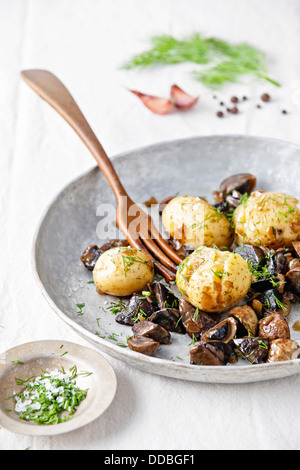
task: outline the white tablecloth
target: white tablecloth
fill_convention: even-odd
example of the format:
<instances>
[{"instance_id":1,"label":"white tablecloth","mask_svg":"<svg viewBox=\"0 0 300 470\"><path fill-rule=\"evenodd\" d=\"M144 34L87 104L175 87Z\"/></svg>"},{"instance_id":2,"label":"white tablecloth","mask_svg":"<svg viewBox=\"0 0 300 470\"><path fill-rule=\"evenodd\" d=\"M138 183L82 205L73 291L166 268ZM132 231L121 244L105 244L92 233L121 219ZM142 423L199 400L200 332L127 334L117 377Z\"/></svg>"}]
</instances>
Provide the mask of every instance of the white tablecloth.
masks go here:
<instances>
[{"instance_id":1,"label":"white tablecloth","mask_svg":"<svg viewBox=\"0 0 300 470\"><path fill-rule=\"evenodd\" d=\"M109 155L160 141L201 135L222 134L241 134L267 136L300 143L300 65L299 58L300 36L300 4L298 0L125 0L0 0L0 199L1 221L0 346L1 352L24 342L46 339L67 340L90 346L54 314L40 293L33 278L31 267L32 238L43 211L59 191L73 179L94 166L94 161L79 139L61 118L19 79L20 70L28 68L46 68L59 76L72 92ZM99 419L79 430L56 437L33 437L16 435L0 428L0 450L92 449L299 449L300 376L269 382L238 385L199 384L165 378L141 372L115 359L108 358L116 373L118 384L116 396L111 406ZM241 108L240 114L219 119L214 114L219 109L210 92L190 77L190 65L126 72L118 68L122 62L148 46L148 38L155 34L169 33L180 36L194 31L236 42L246 41L266 51L269 74L283 85L279 89L270 84L254 81L247 85L232 85L217 93L219 101L227 101L233 94L250 98ZM133 88L166 97L173 82L195 95L201 94L199 104L190 112L159 116L150 113L126 88ZM273 100L261 109L255 108L263 91L271 94ZM288 109L288 115L281 114L282 109Z\"/></svg>"}]
</instances>

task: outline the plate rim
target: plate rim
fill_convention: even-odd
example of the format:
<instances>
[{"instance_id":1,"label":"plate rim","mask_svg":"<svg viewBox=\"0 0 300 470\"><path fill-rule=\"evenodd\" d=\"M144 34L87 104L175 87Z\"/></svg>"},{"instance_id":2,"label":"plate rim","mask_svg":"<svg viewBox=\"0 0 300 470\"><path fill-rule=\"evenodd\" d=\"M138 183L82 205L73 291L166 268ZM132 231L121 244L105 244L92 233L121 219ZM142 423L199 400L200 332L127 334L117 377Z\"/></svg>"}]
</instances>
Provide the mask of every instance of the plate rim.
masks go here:
<instances>
[{"instance_id":1,"label":"plate rim","mask_svg":"<svg viewBox=\"0 0 300 470\"><path fill-rule=\"evenodd\" d=\"M272 372L281 369L289 370L289 367L294 367L295 371L292 374L287 372L287 376L295 375L300 373L300 358L282 362L239 366L231 365L226 367L222 366L196 366L189 364L174 363L170 360L158 358L154 356L148 356L137 353L126 348L122 348L103 339L89 331L67 316L54 302L46 290L39 276L36 256L37 244L43 223L50 209L63 195L70 187L86 177L96 171L101 171L97 165L86 171L69 181L56 195L43 211L35 231L33 238L31 254L31 264L35 280L43 296L54 312L57 316L81 336L109 355L119 360L123 361L123 357L128 358L131 366L133 365L141 370L161 376L196 382L221 383L249 383L253 381L257 382L257 379L253 379L252 375L256 375L255 371L267 369ZM174 139L161 141L140 147L127 150L110 157L113 163L123 158L129 154L137 154L143 151L171 144L175 145L189 141L219 139L239 139L270 142L290 146L300 151L300 145L296 143L276 138L238 134L214 134L212 135L195 136L184 138ZM201 372L206 372L220 370L220 381L213 381L205 380L205 375L201 378ZM238 380L225 380L230 375L229 371L233 374L237 374ZM162 364L170 367L169 371L161 371L160 367ZM258 381L270 380L278 378L275 373L275 377L263 378ZM248 376L243 381L239 375L243 375ZM143 368L143 364L147 365L151 370ZM195 379L195 371L199 372ZM191 376L187 375L190 371ZM179 371L177 375L175 371Z\"/></svg>"},{"instance_id":2,"label":"plate rim","mask_svg":"<svg viewBox=\"0 0 300 470\"><path fill-rule=\"evenodd\" d=\"M96 409L93 417L89 410L89 418L85 421L81 422L74 419L76 415L68 421L51 425L38 425L21 420L22 419L17 420L10 418L9 415L0 409L0 424L5 429L16 434L35 436L52 436L62 434L76 430L90 424L101 416L109 407L112 403L115 397L117 388L117 378L114 369L110 363L99 351L87 346L71 341L63 341L64 346L73 347L79 347L90 354L94 355L95 358L99 357L102 363L104 363L107 370L111 375L113 388L111 390L109 399L105 404L100 413ZM1 355L6 355L24 346L33 346L39 344L57 346L62 344L62 340L52 339L32 341L18 344L0 353ZM1 365L0 372L0 378L12 364ZM17 422L17 426L13 424ZM82 416L86 415L83 412ZM22 358L25 359L26 355ZM46 350L49 351L48 347Z\"/></svg>"}]
</instances>

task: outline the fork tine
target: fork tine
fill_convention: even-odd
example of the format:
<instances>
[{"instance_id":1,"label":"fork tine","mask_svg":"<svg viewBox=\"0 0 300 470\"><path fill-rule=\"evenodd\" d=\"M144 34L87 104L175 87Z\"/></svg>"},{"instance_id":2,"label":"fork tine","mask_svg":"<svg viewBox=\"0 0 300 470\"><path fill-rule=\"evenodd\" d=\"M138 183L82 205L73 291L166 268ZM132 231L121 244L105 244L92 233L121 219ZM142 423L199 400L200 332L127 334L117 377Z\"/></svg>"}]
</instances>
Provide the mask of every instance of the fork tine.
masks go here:
<instances>
[{"instance_id":1,"label":"fork tine","mask_svg":"<svg viewBox=\"0 0 300 470\"><path fill-rule=\"evenodd\" d=\"M162 236L155 226L154 226L152 222L150 229L150 233L151 232L156 242L160 247L169 257L172 260L177 264L180 264L183 260L170 246Z\"/></svg>"},{"instance_id":2,"label":"fork tine","mask_svg":"<svg viewBox=\"0 0 300 470\"><path fill-rule=\"evenodd\" d=\"M173 263L159 247L151 237L151 235L150 235L147 227L143 225L140 229L140 236L143 242L148 250L153 253L153 254L160 262L162 264L176 274L177 270L177 265Z\"/></svg>"},{"instance_id":3,"label":"fork tine","mask_svg":"<svg viewBox=\"0 0 300 470\"><path fill-rule=\"evenodd\" d=\"M174 282L175 280L175 276L174 276L165 269L165 267L152 256L142 242L140 238L137 238L131 235L129 230L128 230L124 233L129 244L133 247L141 250L149 256L157 270L166 280L170 282Z\"/></svg>"}]
</instances>

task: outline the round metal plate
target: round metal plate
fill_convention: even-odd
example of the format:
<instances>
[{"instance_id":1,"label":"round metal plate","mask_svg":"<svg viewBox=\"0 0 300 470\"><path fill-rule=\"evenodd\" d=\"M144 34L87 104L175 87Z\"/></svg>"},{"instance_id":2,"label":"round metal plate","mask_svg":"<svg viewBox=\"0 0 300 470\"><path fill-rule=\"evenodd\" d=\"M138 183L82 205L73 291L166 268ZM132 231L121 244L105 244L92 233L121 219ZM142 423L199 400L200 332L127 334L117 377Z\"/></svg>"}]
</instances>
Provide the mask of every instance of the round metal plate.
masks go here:
<instances>
[{"instance_id":1,"label":"round metal plate","mask_svg":"<svg viewBox=\"0 0 300 470\"><path fill-rule=\"evenodd\" d=\"M102 245L106 240L97 237L105 206L115 204L114 195L100 170L96 168L71 183L60 193L47 210L38 229L34 243L33 266L38 285L46 299L58 316L99 349L142 370L161 375L193 381L219 383L238 383L264 380L289 376L300 372L300 360L272 364L252 365L244 361L224 367L195 366L189 364L189 348L190 338L186 335L172 334L172 345L161 347L156 357L148 357L134 352L125 347L127 335L131 335L131 328L117 323L107 307L118 299L96 293L95 286L91 284L92 274L83 267L80 257L84 249L91 244ZM235 173L249 172L257 176L257 189L287 193L300 198L299 176L300 172L300 148L293 144L271 139L242 136L209 136L160 143L117 156L112 159L117 172L132 199L139 204L153 196L159 201L170 195L183 194L206 196L209 201L213 202L213 192L224 178ZM114 214L107 217L107 239L117 237ZM291 325L299 316L299 306L293 306L289 319ZM293 339L300 340L300 334L292 330ZM86 304L79 315L77 303Z\"/></svg>"}]
</instances>

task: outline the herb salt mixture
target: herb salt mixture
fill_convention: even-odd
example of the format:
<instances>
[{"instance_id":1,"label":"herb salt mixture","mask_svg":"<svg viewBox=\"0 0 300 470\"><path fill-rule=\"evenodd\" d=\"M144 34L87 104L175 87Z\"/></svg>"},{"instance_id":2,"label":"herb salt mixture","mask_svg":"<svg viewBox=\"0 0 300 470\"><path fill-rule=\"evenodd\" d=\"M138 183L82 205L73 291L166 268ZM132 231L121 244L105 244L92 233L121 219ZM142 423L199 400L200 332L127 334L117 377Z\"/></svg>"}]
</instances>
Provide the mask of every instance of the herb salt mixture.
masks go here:
<instances>
[{"instance_id":1,"label":"herb salt mixture","mask_svg":"<svg viewBox=\"0 0 300 470\"><path fill-rule=\"evenodd\" d=\"M76 373L76 368L75 366L68 372L56 369L50 372L46 372L42 375L35 378L32 377L24 381L16 380L18 385L27 383L26 388L18 394L13 395L15 402L15 411L21 419L35 422L38 424L55 424L67 421L71 418L82 401L86 398L87 390L82 390L77 387L75 379Z\"/></svg>"}]
</instances>

